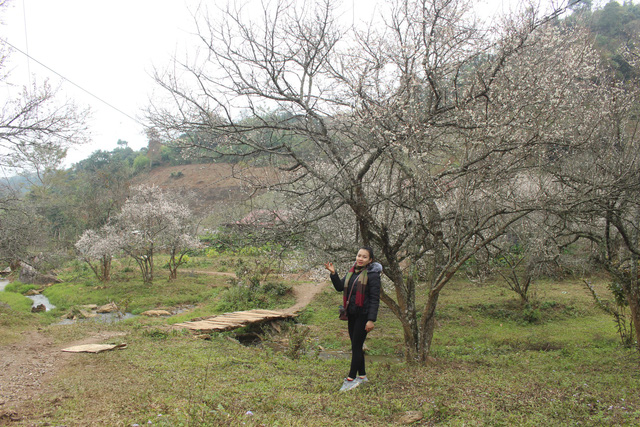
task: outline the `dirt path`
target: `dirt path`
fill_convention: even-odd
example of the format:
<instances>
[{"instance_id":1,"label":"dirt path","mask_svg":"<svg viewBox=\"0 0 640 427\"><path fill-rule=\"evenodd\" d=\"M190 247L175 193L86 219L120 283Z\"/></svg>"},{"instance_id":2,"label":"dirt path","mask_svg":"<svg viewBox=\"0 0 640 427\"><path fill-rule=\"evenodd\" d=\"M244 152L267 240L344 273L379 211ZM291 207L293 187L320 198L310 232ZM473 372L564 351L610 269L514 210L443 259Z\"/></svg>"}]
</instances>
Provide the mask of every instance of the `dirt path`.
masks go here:
<instances>
[{"instance_id":1,"label":"dirt path","mask_svg":"<svg viewBox=\"0 0 640 427\"><path fill-rule=\"evenodd\" d=\"M16 343L0 347L0 425L9 425L15 422L24 421L21 414L34 399L41 394L46 392L46 384L49 379L53 378L62 367L76 355L72 353L61 352L63 348L78 345L103 343L112 338L126 334L119 332L100 332L78 341L61 344L54 344L52 340L43 333L38 331L23 332L23 339ZM293 287L296 303L285 311L293 313L299 311L309 304L318 293L325 287L326 283L307 281Z\"/></svg>"},{"instance_id":2,"label":"dirt path","mask_svg":"<svg viewBox=\"0 0 640 427\"><path fill-rule=\"evenodd\" d=\"M310 282L304 282L299 285L293 287L293 291L296 299L296 304L285 310L287 312L294 313L300 311L310 303L316 295L326 287L326 283Z\"/></svg>"},{"instance_id":3,"label":"dirt path","mask_svg":"<svg viewBox=\"0 0 640 427\"><path fill-rule=\"evenodd\" d=\"M84 339L62 345L57 345L44 334L38 331L29 331L24 333L21 341L13 344L0 347L0 425L22 420L20 413L21 407L45 391L46 382L55 375L58 370L75 355L60 351L69 346L100 343L117 336L124 336L122 332L103 332L94 334Z\"/></svg>"}]
</instances>

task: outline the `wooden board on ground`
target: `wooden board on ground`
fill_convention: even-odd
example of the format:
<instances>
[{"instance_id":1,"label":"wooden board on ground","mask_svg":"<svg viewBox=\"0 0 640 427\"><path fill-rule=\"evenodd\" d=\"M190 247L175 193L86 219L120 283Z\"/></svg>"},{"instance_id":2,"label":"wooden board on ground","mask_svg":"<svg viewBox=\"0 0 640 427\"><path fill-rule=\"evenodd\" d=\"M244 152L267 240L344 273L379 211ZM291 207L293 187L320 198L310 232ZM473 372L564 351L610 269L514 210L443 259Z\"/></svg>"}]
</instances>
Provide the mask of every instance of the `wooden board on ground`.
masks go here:
<instances>
[{"instance_id":1,"label":"wooden board on ground","mask_svg":"<svg viewBox=\"0 0 640 427\"><path fill-rule=\"evenodd\" d=\"M246 326L253 323L259 323L270 320L290 318L296 316L290 312L271 310L260 310L256 310L242 311L222 314L222 315L213 316L195 321L182 322L174 325L175 327L186 328L191 330L208 331L226 331Z\"/></svg>"},{"instance_id":2,"label":"wooden board on ground","mask_svg":"<svg viewBox=\"0 0 640 427\"><path fill-rule=\"evenodd\" d=\"M126 348L126 344L88 344L84 345L80 345L62 349L63 352L67 352L78 353L82 352L91 353L97 353L112 350L117 348L119 349Z\"/></svg>"}]
</instances>

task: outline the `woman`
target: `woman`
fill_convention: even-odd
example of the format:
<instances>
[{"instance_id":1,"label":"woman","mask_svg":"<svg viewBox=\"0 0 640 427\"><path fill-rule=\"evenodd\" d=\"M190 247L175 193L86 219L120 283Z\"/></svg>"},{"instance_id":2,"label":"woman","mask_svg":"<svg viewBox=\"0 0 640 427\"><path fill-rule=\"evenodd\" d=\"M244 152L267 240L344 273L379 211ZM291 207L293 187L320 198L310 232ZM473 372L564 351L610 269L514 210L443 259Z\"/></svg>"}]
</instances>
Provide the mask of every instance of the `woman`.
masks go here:
<instances>
[{"instance_id":1,"label":"woman","mask_svg":"<svg viewBox=\"0 0 640 427\"><path fill-rule=\"evenodd\" d=\"M340 391L350 390L368 381L366 374L363 346L368 332L372 330L376 321L380 298L380 275L382 271L382 266L374 261L373 250L368 247L363 247L358 250L355 263L342 280L338 275L332 262L325 263L325 267L330 273L330 277L336 290L343 293L343 300L348 316L348 329L351 342L352 357L349 374L345 379Z\"/></svg>"}]
</instances>

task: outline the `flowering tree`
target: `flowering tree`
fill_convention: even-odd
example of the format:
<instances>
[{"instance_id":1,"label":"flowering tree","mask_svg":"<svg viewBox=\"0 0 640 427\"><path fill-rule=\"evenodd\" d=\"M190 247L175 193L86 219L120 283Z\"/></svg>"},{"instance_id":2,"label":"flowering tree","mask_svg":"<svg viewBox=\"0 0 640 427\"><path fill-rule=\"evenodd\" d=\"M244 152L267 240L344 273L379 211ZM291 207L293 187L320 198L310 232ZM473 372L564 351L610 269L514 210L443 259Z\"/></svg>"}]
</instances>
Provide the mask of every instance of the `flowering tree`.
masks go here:
<instances>
[{"instance_id":1,"label":"flowering tree","mask_svg":"<svg viewBox=\"0 0 640 427\"><path fill-rule=\"evenodd\" d=\"M86 230L75 245L81 259L86 262L99 280L105 282L110 281L111 275L111 263L114 255L120 251L120 242L112 226L106 225L98 231L90 230Z\"/></svg>"},{"instance_id":2,"label":"flowering tree","mask_svg":"<svg viewBox=\"0 0 640 427\"><path fill-rule=\"evenodd\" d=\"M545 166L546 173L553 177L553 186L557 196L547 209L555 215L555 232L564 239L564 245L568 246L579 241L589 241L594 251L589 255L612 275L614 282L610 288L617 290L616 300L626 301L629 307L635 335L635 345L640 353L640 197L640 148L638 106L640 102L638 79L640 68L640 36L634 36L619 52L628 62L636 77L631 76L624 82L613 78L600 80L600 84L607 87L609 105L593 136L578 148L569 146L563 156Z\"/></svg>"},{"instance_id":3,"label":"flowering tree","mask_svg":"<svg viewBox=\"0 0 640 427\"><path fill-rule=\"evenodd\" d=\"M474 21L469 2L461 0L417 0L392 2L383 24L352 32L338 27L331 15L334 6L327 0L312 8L282 1L264 12L264 22L255 23L240 10L226 9L218 22L200 22L200 36L209 52L204 63L184 65L180 80L174 74L158 75L157 80L176 100L175 108L151 107L149 117L154 126L185 144L184 135L210 135L185 142L222 154L243 153L248 161L258 152L281 170L279 184L267 183L287 196L288 213L284 231L304 234L311 245L350 261L360 243L374 246L392 287L384 287L381 298L403 325L407 361L426 362L435 329L435 313L440 292L466 262L507 230L511 224L537 210L546 199L546 177L539 166L562 153L563 147L582 143L599 121L605 100L597 84L598 56L589 46L584 32L554 24L553 18L576 1L570 1L542 16L533 8L486 31ZM416 294L423 291L427 304L418 308Z\"/></svg>"},{"instance_id":4,"label":"flowering tree","mask_svg":"<svg viewBox=\"0 0 640 427\"><path fill-rule=\"evenodd\" d=\"M142 274L143 281L148 284L152 283L154 275L154 255L159 251L168 251L171 257L170 265L171 277L175 278L177 274L177 269L183 262L185 253L189 250L198 247L197 239L188 232L192 223L192 216L190 211L187 207L172 200L157 186L140 185L132 189L132 194L123 206L121 212L114 218L114 226L119 237L119 245L122 250L136 261Z\"/></svg>"},{"instance_id":5,"label":"flowering tree","mask_svg":"<svg viewBox=\"0 0 640 427\"><path fill-rule=\"evenodd\" d=\"M191 251L202 248L203 246L199 239L194 234L190 232L189 228L193 228L192 224L186 223L183 227L175 229L164 238L166 250L170 256L168 264L169 272L169 279L177 279L177 271L180 266L186 263L188 259L187 254Z\"/></svg>"}]
</instances>

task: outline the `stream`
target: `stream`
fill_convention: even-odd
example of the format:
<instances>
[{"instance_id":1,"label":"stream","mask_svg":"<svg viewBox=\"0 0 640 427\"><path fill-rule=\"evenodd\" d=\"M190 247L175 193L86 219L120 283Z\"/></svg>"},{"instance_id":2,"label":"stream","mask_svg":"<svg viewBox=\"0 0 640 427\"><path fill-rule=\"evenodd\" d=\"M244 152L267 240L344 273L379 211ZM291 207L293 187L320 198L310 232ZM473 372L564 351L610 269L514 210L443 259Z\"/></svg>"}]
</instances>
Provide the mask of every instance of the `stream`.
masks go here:
<instances>
[{"instance_id":1,"label":"stream","mask_svg":"<svg viewBox=\"0 0 640 427\"><path fill-rule=\"evenodd\" d=\"M47 312L48 311L54 309L55 307L48 299L46 296L38 294L39 295L26 296L33 301L32 308L40 305L44 305ZM0 282L0 292L4 291L6 286L9 284L9 280L2 279Z\"/></svg>"},{"instance_id":2,"label":"stream","mask_svg":"<svg viewBox=\"0 0 640 427\"><path fill-rule=\"evenodd\" d=\"M91 317L80 319L63 319L56 324L63 325L68 325L76 322L89 321L99 321L105 323L112 323L131 318L136 316L130 313L122 314L118 312L112 312L110 313L97 313L96 317ZM43 304L47 312L57 307L50 302L46 296L39 294L38 295L26 296L33 301L32 306L33 307ZM10 282L4 279L0 279L0 292L4 292L6 287Z\"/></svg>"}]
</instances>

